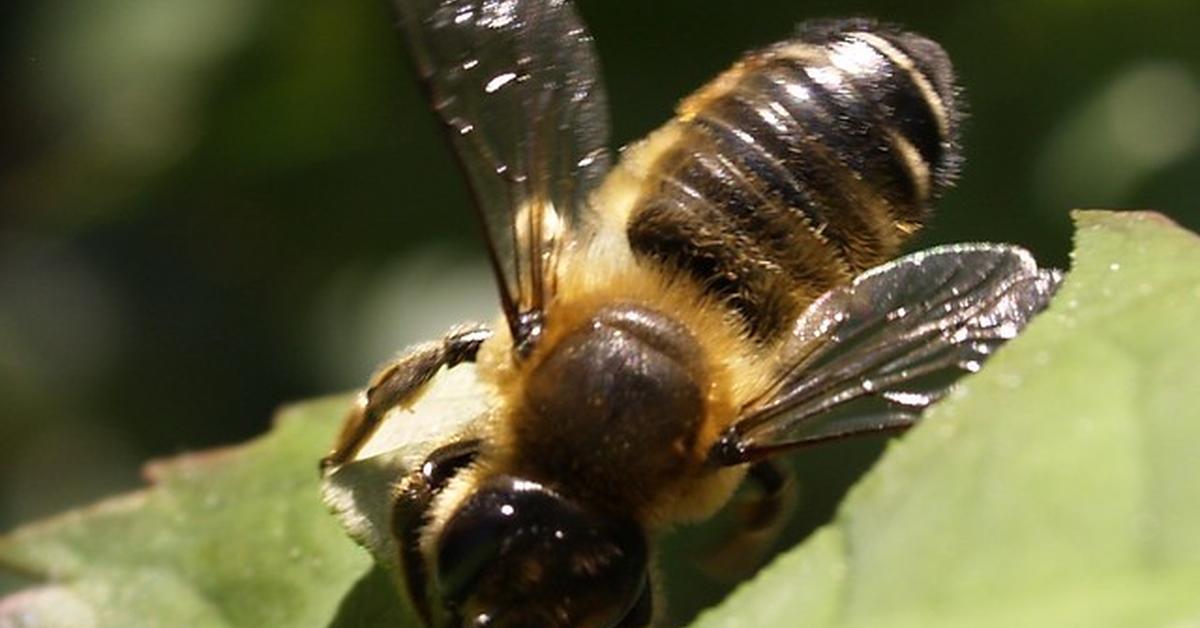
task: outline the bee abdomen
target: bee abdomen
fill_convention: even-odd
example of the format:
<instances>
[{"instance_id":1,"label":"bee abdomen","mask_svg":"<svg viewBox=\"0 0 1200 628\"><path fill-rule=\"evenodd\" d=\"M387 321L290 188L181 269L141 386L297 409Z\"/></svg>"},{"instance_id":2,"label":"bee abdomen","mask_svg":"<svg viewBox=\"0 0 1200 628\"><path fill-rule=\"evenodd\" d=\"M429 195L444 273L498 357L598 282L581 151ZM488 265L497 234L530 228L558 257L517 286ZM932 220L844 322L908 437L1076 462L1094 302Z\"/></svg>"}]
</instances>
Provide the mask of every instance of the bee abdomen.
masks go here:
<instances>
[{"instance_id":1,"label":"bee abdomen","mask_svg":"<svg viewBox=\"0 0 1200 628\"><path fill-rule=\"evenodd\" d=\"M918 35L859 21L807 24L797 38L751 54L679 105L674 142L659 151L644 179L626 230L635 253L680 268L730 305L756 337L767 340L779 333L815 296L894 256L904 240L927 218L930 203L951 181L958 165L956 92L951 65L939 45Z\"/></svg>"}]
</instances>

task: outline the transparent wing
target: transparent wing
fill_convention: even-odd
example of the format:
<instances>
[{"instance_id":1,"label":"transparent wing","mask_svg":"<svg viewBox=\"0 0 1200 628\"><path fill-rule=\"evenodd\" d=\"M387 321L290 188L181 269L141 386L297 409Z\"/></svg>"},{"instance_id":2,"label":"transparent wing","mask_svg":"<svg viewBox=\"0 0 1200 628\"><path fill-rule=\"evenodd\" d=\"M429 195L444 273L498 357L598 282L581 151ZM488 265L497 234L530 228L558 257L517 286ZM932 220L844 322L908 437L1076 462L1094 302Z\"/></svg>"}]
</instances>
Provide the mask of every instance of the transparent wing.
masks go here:
<instances>
[{"instance_id":1,"label":"transparent wing","mask_svg":"<svg viewBox=\"0 0 1200 628\"><path fill-rule=\"evenodd\" d=\"M570 3L562 0L394 0L408 51L472 188L501 295L501 302L518 347L527 346L537 337L543 312L554 291L556 260L572 229L580 229L589 194L609 169L607 104L591 37Z\"/></svg>"},{"instance_id":2,"label":"transparent wing","mask_svg":"<svg viewBox=\"0 0 1200 628\"><path fill-rule=\"evenodd\" d=\"M850 285L832 290L813 303L797 321L779 353L780 372L774 384L748 407L712 451L713 459L722 464L735 464L763 457L780 450L859 433L903 428L911 425L919 411L940 397L958 374L975 370L1002 343L1012 338L1046 305L1062 279L1059 271L1039 269L1031 255L1019 247L995 244L966 244L940 247L912 254L859 275ZM866 399L883 400L888 408L872 415L846 411L846 404Z\"/></svg>"}]
</instances>

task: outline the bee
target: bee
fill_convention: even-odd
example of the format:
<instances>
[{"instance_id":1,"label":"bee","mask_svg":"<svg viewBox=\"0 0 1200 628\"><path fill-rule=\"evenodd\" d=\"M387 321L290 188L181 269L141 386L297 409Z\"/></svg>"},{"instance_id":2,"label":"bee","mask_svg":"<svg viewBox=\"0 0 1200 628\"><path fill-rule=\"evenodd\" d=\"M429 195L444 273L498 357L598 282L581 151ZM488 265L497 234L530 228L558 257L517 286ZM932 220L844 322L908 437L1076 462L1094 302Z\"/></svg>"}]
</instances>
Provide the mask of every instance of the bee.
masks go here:
<instances>
[{"instance_id":1,"label":"bee","mask_svg":"<svg viewBox=\"0 0 1200 628\"><path fill-rule=\"evenodd\" d=\"M958 170L959 93L950 62L940 45L916 33L866 20L808 22L786 41L752 52L682 102L673 120L613 160L609 150L606 96L591 36L568 0L395 0L400 27L418 75L471 187L503 313L495 326L463 325L383 366L360 395L323 465L325 498L347 527L393 574L419 616L429 626L648 626L663 616L653 569L652 535L676 523L710 518L745 480L769 520L790 485L777 457L821 441L909 428L957 374L973 370L1045 306L1062 278L1017 246L985 243L949 245L896 258L904 241L928 219L932 202L950 185Z\"/></svg>"}]
</instances>

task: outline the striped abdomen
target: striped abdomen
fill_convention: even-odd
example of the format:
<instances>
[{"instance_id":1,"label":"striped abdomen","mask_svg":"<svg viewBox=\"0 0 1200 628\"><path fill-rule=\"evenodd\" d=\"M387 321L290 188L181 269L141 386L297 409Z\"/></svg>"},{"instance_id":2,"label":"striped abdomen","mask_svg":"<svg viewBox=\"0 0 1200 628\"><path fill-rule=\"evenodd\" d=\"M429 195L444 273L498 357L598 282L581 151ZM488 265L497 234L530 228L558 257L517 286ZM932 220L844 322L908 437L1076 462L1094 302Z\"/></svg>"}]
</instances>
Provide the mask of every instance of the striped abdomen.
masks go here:
<instances>
[{"instance_id":1,"label":"striped abdomen","mask_svg":"<svg viewBox=\"0 0 1200 628\"><path fill-rule=\"evenodd\" d=\"M808 25L797 38L751 54L681 104L668 143L655 152L630 215L626 231L635 254L674 266L702 282L709 293L727 301L756 337L768 341L785 328L815 296L896 255L901 244L927 218L930 203L953 177L957 165L955 89L951 65L939 45L920 36L861 21Z\"/></svg>"}]
</instances>

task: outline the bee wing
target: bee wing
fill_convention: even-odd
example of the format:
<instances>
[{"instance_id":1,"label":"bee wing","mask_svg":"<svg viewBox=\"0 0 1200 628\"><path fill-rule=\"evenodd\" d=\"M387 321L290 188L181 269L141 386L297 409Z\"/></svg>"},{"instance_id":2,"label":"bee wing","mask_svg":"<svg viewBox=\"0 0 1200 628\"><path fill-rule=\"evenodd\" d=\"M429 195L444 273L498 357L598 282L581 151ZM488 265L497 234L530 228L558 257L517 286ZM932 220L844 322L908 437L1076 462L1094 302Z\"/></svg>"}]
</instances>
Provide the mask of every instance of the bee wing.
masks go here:
<instances>
[{"instance_id":1,"label":"bee wing","mask_svg":"<svg viewBox=\"0 0 1200 628\"><path fill-rule=\"evenodd\" d=\"M456 0L395 0L402 33L433 110L437 113L473 192L477 213L482 222L504 312L518 348L536 339L543 311L555 291L555 266L559 251L573 229L580 229L589 195L610 168L607 102L591 37L570 3L565 0L530 1Z\"/></svg>"},{"instance_id":2,"label":"bee wing","mask_svg":"<svg viewBox=\"0 0 1200 628\"><path fill-rule=\"evenodd\" d=\"M1048 302L1062 279L1060 271L1039 269L1029 252L1015 246L995 244L965 244L940 247L912 254L861 274L849 285L833 289L814 302L794 324L792 333L779 349L780 372L771 388L744 409L743 414L712 449L713 460L723 464L735 464L760 458L781 450L858 433L905 428L914 422L919 411L940 397L954 376L976 369L1002 343L1014 337ZM891 409L877 415L836 412L850 402L872 398L886 402Z\"/></svg>"}]
</instances>

